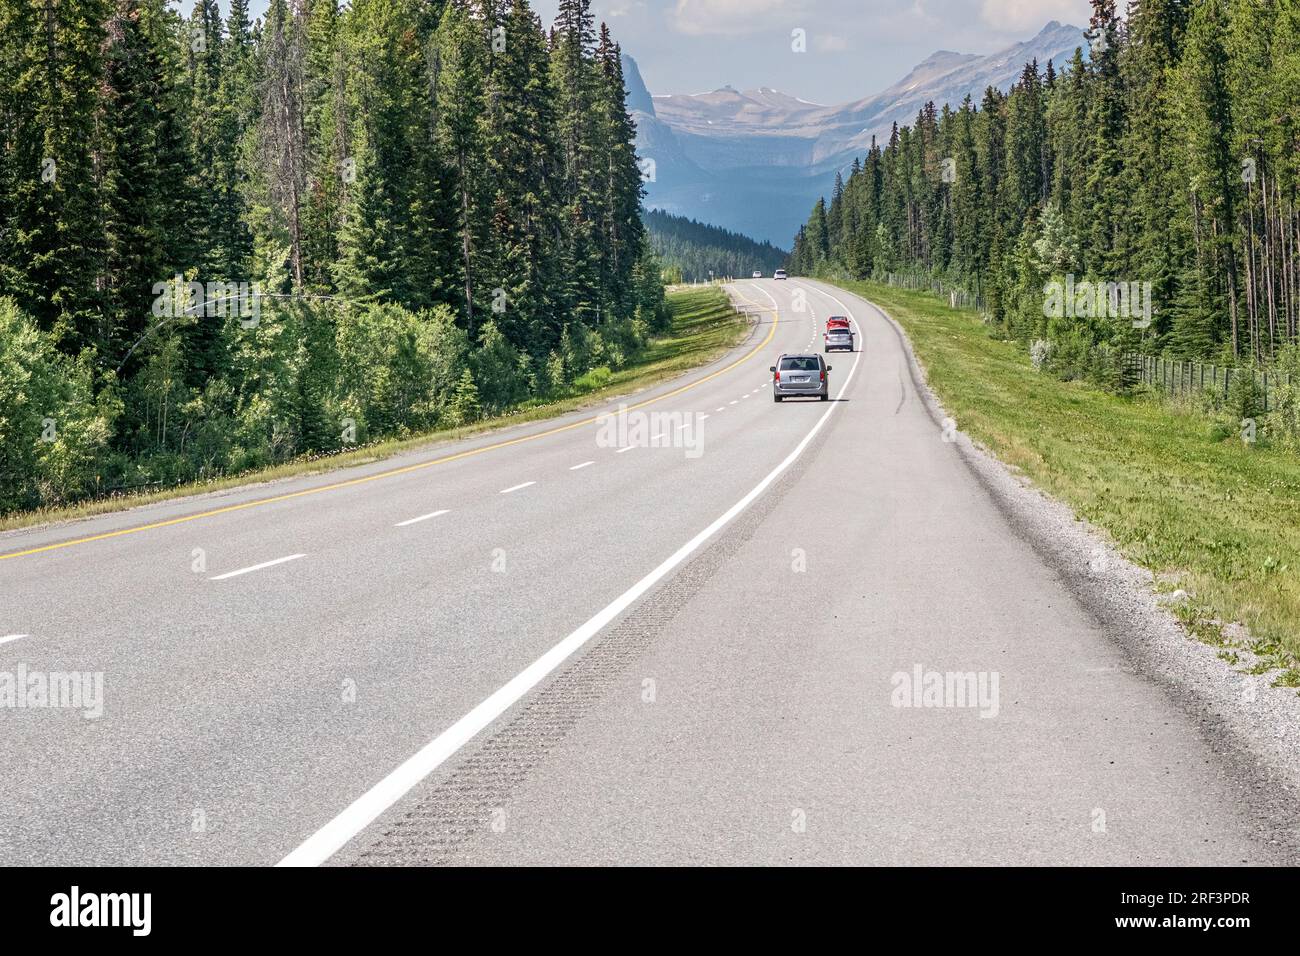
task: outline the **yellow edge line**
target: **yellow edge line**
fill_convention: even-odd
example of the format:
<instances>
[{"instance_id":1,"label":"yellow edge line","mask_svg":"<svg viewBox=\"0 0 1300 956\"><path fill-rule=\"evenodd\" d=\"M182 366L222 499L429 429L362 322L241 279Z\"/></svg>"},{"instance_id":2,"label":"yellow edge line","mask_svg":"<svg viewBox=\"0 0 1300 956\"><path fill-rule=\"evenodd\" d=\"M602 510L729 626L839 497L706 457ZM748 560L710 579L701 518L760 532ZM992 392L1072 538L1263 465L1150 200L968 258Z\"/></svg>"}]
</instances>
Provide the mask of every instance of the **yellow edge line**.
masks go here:
<instances>
[{"instance_id":1,"label":"yellow edge line","mask_svg":"<svg viewBox=\"0 0 1300 956\"><path fill-rule=\"evenodd\" d=\"M503 441L432 460L353 479L157 522L0 555L0 560L16 558L170 526L291 499L345 488L424 469L525 442L536 440L595 423L602 418L602 414L542 432ZM657 397L629 406L628 410L638 409L678 395L730 371L754 356L773 339L780 312L765 306L761 308L774 313L774 320L765 339L746 354L731 364L702 378ZM757 306L761 304L740 296Z\"/></svg>"}]
</instances>

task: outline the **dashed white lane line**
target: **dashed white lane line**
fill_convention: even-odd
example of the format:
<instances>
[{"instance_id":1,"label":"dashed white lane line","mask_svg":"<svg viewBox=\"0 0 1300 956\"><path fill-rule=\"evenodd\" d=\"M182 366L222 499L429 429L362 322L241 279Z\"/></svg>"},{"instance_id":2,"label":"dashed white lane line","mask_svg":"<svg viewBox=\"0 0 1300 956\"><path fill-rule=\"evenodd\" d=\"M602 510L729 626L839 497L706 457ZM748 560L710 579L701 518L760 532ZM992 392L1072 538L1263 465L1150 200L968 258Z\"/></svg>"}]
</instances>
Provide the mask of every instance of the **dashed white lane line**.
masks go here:
<instances>
[{"instance_id":1,"label":"dashed white lane line","mask_svg":"<svg viewBox=\"0 0 1300 956\"><path fill-rule=\"evenodd\" d=\"M536 484L536 481L528 481L502 490L498 493L502 494L506 494L514 492Z\"/></svg>"},{"instance_id":2,"label":"dashed white lane line","mask_svg":"<svg viewBox=\"0 0 1300 956\"><path fill-rule=\"evenodd\" d=\"M702 421L710 417L708 413L703 413L698 416L698 421Z\"/></svg>"},{"instance_id":3,"label":"dashed white lane line","mask_svg":"<svg viewBox=\"0 0 1300 956\"><path fill-rule=\"evenodd\" d=\"M570 471L578 470L593 465L595 461L587 461L570 467Z\"/></svg>"},{"instance_id":4,"label":"dashed white lane line","mask_svg":"<svg viewBox=\"0 0 1300 956\"><path fill-rule=\"evenodd\" d=\"M723 407L719 407L715 409L715 412L721 412L725 411L725 406Z\"/></svg>"},{"instance_id":5,"label":"dashed white lane line","mask_svg":"<svg viewBox=\"0 0 1300 956\"><path fill-rule=\"evenodd\" d=\"M617 454L621 454L632 450L638 446L633 445L629 445L625 447L620 449L615 452Z\"/></svg>"},{"instance_id":6,"label":"dashed white lane line","mask_svg":"<svg viewBox=\"0 0 1300 956\"><path fill-rule=\"evenodd\" d=\"M365 792L278 862L277 866L318 866L326 861L455 754L567 660L573 654L743 512L802 455L840 405L838 401L828 407L789 454L747 494L616 599L530 664ZM852 382L858 365L856 359L835 396L841 398Z\"/></svg>"},{"instance_id":7,"label":"dashed white lane line","mask_svg":"<svg viewBox=\"0 0 1300 956\"><path fill-rule=\"evenodd\" d=\"M219 581L250 573L295 560L305 557L305 554L295 554L265 562L249 567L230 572L210 578L211 581Z\"/></svg>"},{"instance_id":8,"label":"dashed white lane line","mask_svg":"<svg viewBox=\"0 0 1300 956\"><path fill-rule=\"evenodd\" d=\"M424 521L449 513L449 509L443 509L434 512L403 521L396 524L395 527L403 527L415 524Z\"/></svg>"},{"instance_id":9,"label":"dashed white lane line","mask_svg":"<svg viewBox=\"0 0 1300 956\"><path fill-rule=\"evenodd\" d=\"M734 405L738 404L738 400L733 400L728 403L730 405Z\"/></svg>"},{"instance_id":10,"label":"dashed white lane line","mask_svg":"<svg viewBox=\"0 0 1300 956\"><path fill-rule=\"evenodd\" d=\"M26 634L12 634L6 636L0 637L0 645L16 641L30 636Z\"/></svg>"}]
</instances>

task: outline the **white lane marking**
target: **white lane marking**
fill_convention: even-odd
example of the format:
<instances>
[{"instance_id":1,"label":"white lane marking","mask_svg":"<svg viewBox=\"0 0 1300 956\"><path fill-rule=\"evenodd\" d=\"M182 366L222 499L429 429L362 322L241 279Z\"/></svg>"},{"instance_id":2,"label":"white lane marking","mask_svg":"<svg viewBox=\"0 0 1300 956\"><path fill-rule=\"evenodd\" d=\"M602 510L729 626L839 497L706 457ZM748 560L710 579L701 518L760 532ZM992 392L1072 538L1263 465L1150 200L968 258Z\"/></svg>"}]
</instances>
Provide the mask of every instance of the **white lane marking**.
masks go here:
<instances>
[{"instance_id":1,"label":"white lane marking","mask_svg":"<svg viewBox=\"0 0 1300 956\"><path fill-rule=\"evenodd\" d=\"M667 433L661 432L650 437L650 441L652 442L660 440L668 436L665 434Z\"/></svg>"},{"instance_id":2,"label":"white lane marking","mask_svg":"<svg viewBox=\"0 0 1300 956\"><path fill-rule=\"evenodd\" d=\"M728 403L730 405L735 405L739 402L737 400L733 400Z\"/></svg>"},{"instance_id":3,"label":"white lane marking","mask_svg":"<svg viewBox=\"0 0 1300 956\"><path fill-rule=\"evenodd\" d=\"M699 415L697 420L702 421L710 417L708 413L704 413Z\"/></svg>"},{"instance_id":4,"label":"white lane marking","mask_svg":"<svg viewBox=\"0 0 1300 956\"><path fill-rule=\"evenodd\" d=\"M449 509L443 509L397 523L394 527L404 527L440 516L444 514L449 513Z\"/></svg>"},{"instance_id":5,"label":"white lane marking","mask_svg":"<svg viewBox=\"0 0 1300 956\"><path fill-rule=\"evenodd\" d=\"M722 412L726 410L724 405L724 407L719 407L715 409L715 412Z\"/></svg>"},{"instance_id":6,"label":"white lane marking","mask_svg":"<svg viewBox=\"0 0 1300 956\"><path fill-rule=\"evenodd\" d=\"M503 494L511 493L536 484L536 481L528 481L502 490L498 493Z\"/></svg>"},{"instance_id":7,"label":"white lane marking","mask_svg":"<svg viewBox=\"0 0 1300 956\"><path fill-rule=\"evenodd\" d=\"M747 398L751 396L747 393L741 396L742 400Z\"/></svg>"},{"instance_id":8,"label":"white lane marking","mask_svg":"<svg viewBox=\"0 0 1300 956\"><path fill-rule=\"evenodd\" d=\"M587 461L574 466L571 466L569 470L578 470L592 465L596 462L592 461Z\"/></svg>"},{"instance_id":9,"label":"white lane marking","mask_svg":"<svg viewBox=\"0 0 1300 956\"><path fill-rule=\"evenodd\" d=\"M12 634L0 638L0 645L19 640L30 636L26 634Z\"/></svg>"},{"instance_id":10,"label":"white lane marking","mask_svg":"<svg viewBox=\"0 0 1300 956\"><path fill-rule=\"evenodd\" d=\"M799 458L841 403L832 402L792 452L742 498L639 581L415 753L278 862L277 866L319 866L332 856L560 666L569 657L739 515ZM856 359L835 398L840 398L851 382L859 363Z\"/></svg>"},{"instance_id":11,"label":"white lane marking","mask_svg":"<svg viewBox=\"0 0 1300 956\"><path fill-rule=\"evenodd\" d=\"M305 554L294 554L258 564L253 566L230 572L210 578L209 581L219 581L235 577L267 568L305 557Z\"/></svg>"},{"instance_id":12,"label":"white lane marking","mask_svg":"<svg viewBox=\"0 0 1300 956\"><path fill-rule=\"evenodd\" d=\"M633 450L636 446L634 445L630 445L623 448L619 449L614 453L621 454Z\"/></svg>"}]
</instances>

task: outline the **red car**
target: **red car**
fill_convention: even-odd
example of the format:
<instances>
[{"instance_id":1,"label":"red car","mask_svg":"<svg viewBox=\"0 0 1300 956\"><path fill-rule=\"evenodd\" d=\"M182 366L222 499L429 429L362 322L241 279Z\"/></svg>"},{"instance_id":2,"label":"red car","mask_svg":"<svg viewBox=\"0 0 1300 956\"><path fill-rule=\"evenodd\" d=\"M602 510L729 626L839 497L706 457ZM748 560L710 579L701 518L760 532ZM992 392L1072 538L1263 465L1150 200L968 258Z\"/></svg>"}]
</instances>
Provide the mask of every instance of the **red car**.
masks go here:
<instances>
[{"instance_id":1,"label":"red car","mask_svg":"<svg viewBox=\"0 0 1300 956\"><path fill-rule=\"evenodd\" d=\"M851 352L854 351L854 337L851 322L847 317L833 316L827 320L824 336L824 351L829 352L836 349L845 349Z\"/></svg>"}]
</instances>

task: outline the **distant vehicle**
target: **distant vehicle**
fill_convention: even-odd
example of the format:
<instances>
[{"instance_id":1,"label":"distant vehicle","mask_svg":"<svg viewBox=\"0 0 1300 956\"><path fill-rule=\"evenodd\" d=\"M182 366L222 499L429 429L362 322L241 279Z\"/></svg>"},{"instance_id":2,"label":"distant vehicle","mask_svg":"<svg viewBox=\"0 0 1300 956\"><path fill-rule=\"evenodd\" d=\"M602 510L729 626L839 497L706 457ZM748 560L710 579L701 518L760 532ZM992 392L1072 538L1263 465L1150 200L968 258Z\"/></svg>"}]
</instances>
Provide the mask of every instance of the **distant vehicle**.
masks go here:
<instances>
[{"instance_id":1,"label":"distant vehicle","mask_svg":"<svg viewBox=\"0 0 1300 956\"><path fill-rule=\"evenodd\" d=\"M787 280L787 275L786 270L782 269L779 269L774 272L774 280Z\"/></svg>"},{"instance_id":2,"label":"distant vehicle","mask_svg":"<svg viewBox=\"0 0 1300 956\"><path fill-rule=\"evenodd\" d=\"M854 337L850 320L846 317L838 316L832 316L827 321L824 336L824 351L829 352L836 349L854 351Z\"/></svg>"},{"instance_id":3,"label":"distant vehicle","mask_svg":"<svg viewBox=\"0 0 1300 956\"><path fill-rule=\"evenodd\" d=\"M829 387L828 374L832 369L819 354L784 354L779 357L777 364L769 369L774 373L773 386L774 401L779 402L788 397L816 397L823 401L829 400Z\"/></svg>"},{"instance_id":4,"label":"distant vehicle","mask_svg":"<svg viewBox=\"0 0 1300 956\"><path fill-rule=\"evenodd\" d=\"M755 270L752 274L752 279L761 279L763 276L763 272Z\"/></svg>"}]
</instances>

